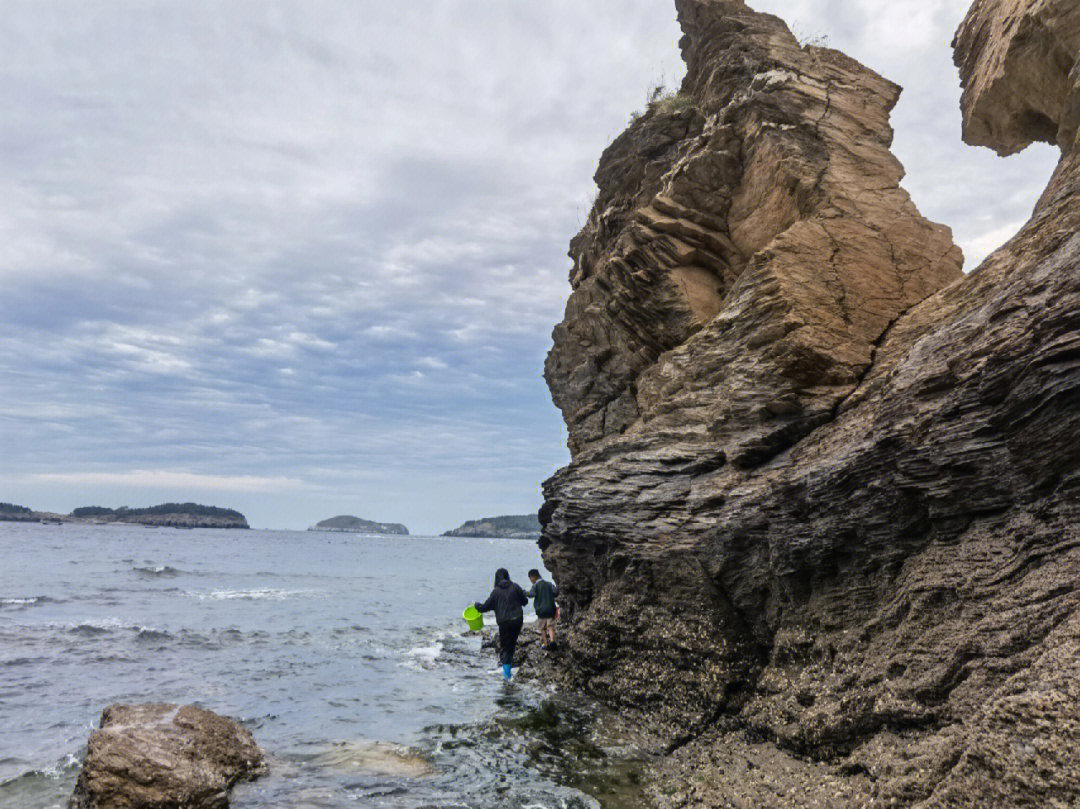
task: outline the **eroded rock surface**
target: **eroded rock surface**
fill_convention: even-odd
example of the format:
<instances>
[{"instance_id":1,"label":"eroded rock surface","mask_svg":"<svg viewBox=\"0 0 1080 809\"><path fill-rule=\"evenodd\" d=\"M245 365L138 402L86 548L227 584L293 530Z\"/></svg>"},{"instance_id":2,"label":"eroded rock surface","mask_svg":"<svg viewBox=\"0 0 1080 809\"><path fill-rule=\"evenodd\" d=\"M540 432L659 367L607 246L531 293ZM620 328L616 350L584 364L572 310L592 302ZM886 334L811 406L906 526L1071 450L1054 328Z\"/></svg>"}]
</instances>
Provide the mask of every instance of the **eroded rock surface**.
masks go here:
<instances>
[{"instance_id":1,"label":"eroded rock surface","mask_svg":"<svg viewBox=\"0 0 1080 809\"><path fill-rule=\"evenodd\" d=\"M573 290L545 370L555 400L566 416L574 462L546 485L547 559L571 608L613 601L617 614L667 629L663 636L640 638L662 662L663 674L629 656L622 667L622 644L612 643L604 668L616 694L635 687L637 697L700 722L726 702L725 689L743 680L756 652L736 606L719 590L703 603L701 593L715 588L711 571L680 556L715 531L715 516L734 486L834 416L870 368L879 342L900 315L960 275L960 255L946 229L922 219L899 184L904 171L891 154L888 118L900 89L837 51L801 46L780 19L750 11L738 0L679 0L687 75L678 98L655 104L604 152L596 178L601 192L585 227L572 242ZM639 629L636 623L590 631L596 643ZM603 611L581 614L579 638ZM650 587L642 590L637 564L646 558ZM686 602L685 613L665 621L672 602ZM695 671L685 669L688 654L696 658Z\"/></svg>"},{"instance_id":2,"label":"eroded rock surface","mask_svg":"<svg viewBox=\"0 0 1080 809\"><path fill-rule=\"evenodd\" d=\"M738 0L681 0L677 4L685 33L681 45L689 70L679 95L656 103L605 151L596 174L599 196L586 225L571 243L573 291L546 365L546 378L567 422L574 456L597 450L612 436L643 437L674 429L685 436L688 423L737 465L754 467L828 418L870 365L876 341L900 314L960 274L961 257L947 229L923 220L899 185L904 170L888 150L892 133L887 120L900 88L835 50L800 46L780 19L751 12Z\"/></svg>"},{"instance_id":3,"label":"eroded rock surface","mask_svg":"<svg viewBox=\"0 0 1080 809\"><path fill-rule=\"evenodd\" d=\"M1080 47L1080 5L1073 0L976 0L952 42L964 89L962 100L964 140L970 144L988 146L1003 155L1014 154L1037 140L1070 149L1076 134L1078 109L1066 109L1075 98L1074 90L1078 76L1072 73Z\"/></svg>"},{"instance_id":4,"label":"eroded rock surface","mask_svg":"<svg viewBox=\"0 0 1080 809\"><path fill-rule=\"evenodd\" d=\"M143 705L113 705L104 710L99 728L89 738L88 752L69 805L71 809L223 809L228 806L228 791L237 781L254 777L263 771L263 756L248 731L233 721L192 705L147 704Z\"/></svg>"},{"instance_id":5,"label":"eroded rock surface","mask_svg":"<svg viewBox=\"0 0 1080 809\"><path fill-rule=\"evenodd\" d=\"M1026 110L1034 102L1050 120L1064 157L1030 224L971 275L961 278L947 232L921 219L897 184L902 172L888 153L887 114L897 90L844 56L798 46L780 21L723 0L679 0L690 109L644 115L607 150L597 176L601 195L584 231L573 241L574 289L548 365L548 380L570 428L573 463L546 483L542 544L571 614L562 674L568 683L650 717L670 743L669 778L654 796L670 806L1073 806L1080 797L1080 436L1080 155L1065 131L1080 94L1069 88L1054 105L1037 102L1026 88L1028 60L1001 56L1017 52L1009 21L1037 17L1048 31L1072 31L1075 3L977 2L957 35L968 137L1006 153L1052 129ZM683 211L724 199L711 220L677 215L734 244L710 310L699 309L672 279L672 259L655 245L671 233L643 223L658 198L678 198ZM737 144L691 179L681 167L726 138ZM1069 58L1052 59L1073 88L1075 47Z\"/></svg>"}]
</instances>

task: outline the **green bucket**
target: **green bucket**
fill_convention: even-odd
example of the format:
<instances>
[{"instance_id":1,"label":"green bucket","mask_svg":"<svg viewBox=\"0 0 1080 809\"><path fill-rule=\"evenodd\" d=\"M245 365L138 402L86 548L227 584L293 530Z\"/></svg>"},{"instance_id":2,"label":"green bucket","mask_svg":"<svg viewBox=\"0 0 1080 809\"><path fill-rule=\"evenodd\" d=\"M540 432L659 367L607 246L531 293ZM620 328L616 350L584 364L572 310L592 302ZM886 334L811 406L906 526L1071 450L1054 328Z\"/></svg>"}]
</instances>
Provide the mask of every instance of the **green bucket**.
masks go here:
<instances>
[{"instance_id":1,"label":"green bucket","mask_svg":"<svg viewBox=\"0 0 1080 809\"><path fill-rule=\"evenodd\" d=\"M477 631L483 629L483 615L473 606L468 606L463 613L463 617L466 621L470 631Z\"/></svg>"}]
</instances>

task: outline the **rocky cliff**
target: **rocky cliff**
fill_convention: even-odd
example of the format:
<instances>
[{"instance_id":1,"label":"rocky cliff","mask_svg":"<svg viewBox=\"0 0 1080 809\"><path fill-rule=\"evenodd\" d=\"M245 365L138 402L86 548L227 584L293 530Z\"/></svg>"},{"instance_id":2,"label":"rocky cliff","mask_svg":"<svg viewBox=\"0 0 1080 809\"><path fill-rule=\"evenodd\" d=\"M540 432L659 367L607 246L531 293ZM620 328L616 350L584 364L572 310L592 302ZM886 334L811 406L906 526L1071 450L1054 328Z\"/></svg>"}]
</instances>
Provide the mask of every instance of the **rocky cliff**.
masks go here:
<instances>
[{"instance_id":1,"label":"rocky cliff","mask_svg":"<svg viewBox=\"0 0 1080 809\"><path fill-rule=\"evenodd\" d=\"M973 6L954 43L962 77L965 138L1007 154L1039 139L1059 144L1063 159L1028 226L965 278L948 232L921 217L899 185L903 170L890 154L888 116L899 88L838 52L799 45L780 19L752 12L740 0L676 0L688 73L676 100L655 104L605 151L595 178L601 192L584 228L571 243L573 289L545 371L569 429L572 463L545 483L542 545L569 614L565 681L648 718L668 742L667 774L654 784L658 804L684 806L1062 806L1080 803L1080 680L1073 675L1080 648L1080 203L1080 72L1072 69L1080 48L1078 6L1065 0L981 0Z\"/></svg>"}]
</instances>

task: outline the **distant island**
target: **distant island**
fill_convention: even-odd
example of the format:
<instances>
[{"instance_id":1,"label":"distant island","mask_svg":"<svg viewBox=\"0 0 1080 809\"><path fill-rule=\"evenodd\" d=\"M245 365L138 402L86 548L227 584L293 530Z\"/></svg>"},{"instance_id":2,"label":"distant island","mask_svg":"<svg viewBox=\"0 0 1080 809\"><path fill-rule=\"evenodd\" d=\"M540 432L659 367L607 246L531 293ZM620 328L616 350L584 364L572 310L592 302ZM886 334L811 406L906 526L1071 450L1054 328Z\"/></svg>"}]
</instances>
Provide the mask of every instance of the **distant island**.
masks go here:
<instances>
[{"instance_id":1,"label":"distant island","mask_svg":"<svg viewBox=\"0 0 1080 809\"><path fill-rule=\"evenodd\" d=\"M398 523L381 523L364 519L349 515L339 515L319 522L307 530L312 531L335 532L394 535L409 536L409 531L405 525Z\"/></svg>"},{"instance_id":2,"label":"distant island","mask_svg":"<svg viewBox=\"0 0 1080 809\"><path fill-rule=\"evenodd\" d=\"M244 515L236 510L187 502L189 503L169 503L143 508L87 506L74 509L70 514L35 511L27 507L8 503L0 503L0 521L51 523L91 523L100 524L111 523L182 528L215 528L248 529L249 525Z\"/></svg>"},{"instance_id":3,"label":"distant island","mask_svg":"<svg viewBox=\"0 0 1080 809\"><path fill-rule=\"evenodd\" d=\"M530 539L538 539L542 528L535 513L525 515L509 515L490 517L467 521L457 528L443 533L442 536L457 537Z\"/></svg>"}]
</instances>

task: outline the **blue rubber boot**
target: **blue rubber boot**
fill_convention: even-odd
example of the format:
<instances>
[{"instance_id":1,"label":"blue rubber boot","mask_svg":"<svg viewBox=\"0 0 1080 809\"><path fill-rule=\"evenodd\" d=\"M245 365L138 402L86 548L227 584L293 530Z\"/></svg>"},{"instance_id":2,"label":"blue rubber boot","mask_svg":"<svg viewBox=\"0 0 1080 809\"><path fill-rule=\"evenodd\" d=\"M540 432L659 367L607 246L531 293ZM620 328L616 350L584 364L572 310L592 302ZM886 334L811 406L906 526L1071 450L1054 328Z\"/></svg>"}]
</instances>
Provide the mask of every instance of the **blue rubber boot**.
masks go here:
<instances>
[{"instance_id":1,"label":"blue rubber boot","mask_svg":"<svg viewBox=\"0 0 1080 809\"><path fill-rule=\"evenodd\" d=\"M503 664L502 668L505 681L510 681L512 677L511 666L510 664Z\"/></svg>"}]
</instances>

